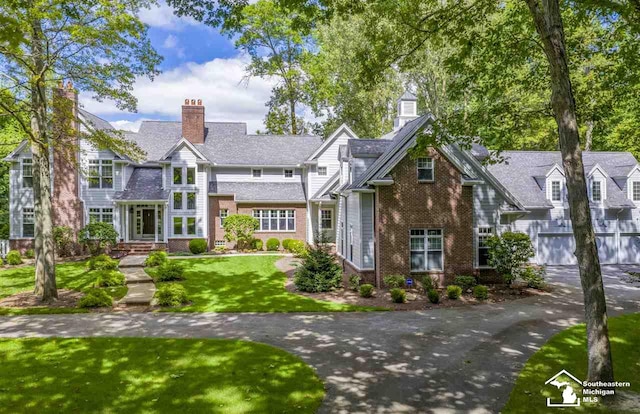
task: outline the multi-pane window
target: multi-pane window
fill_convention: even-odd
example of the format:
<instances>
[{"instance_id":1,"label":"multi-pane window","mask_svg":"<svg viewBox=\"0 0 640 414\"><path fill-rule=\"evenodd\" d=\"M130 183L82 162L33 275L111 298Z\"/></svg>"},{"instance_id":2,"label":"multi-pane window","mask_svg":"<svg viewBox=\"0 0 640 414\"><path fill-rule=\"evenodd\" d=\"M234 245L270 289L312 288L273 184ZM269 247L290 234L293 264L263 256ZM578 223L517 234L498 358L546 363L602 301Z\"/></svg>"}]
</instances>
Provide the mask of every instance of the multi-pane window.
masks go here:
<instances>
[{"instance_id":1,"label":"multi-pane window","mask_svg":"<svg viewBox=\"0 0 640 414\"><path fill-rule=\"evenodd\" d=\"M433 158L426 157L422 157L417 159L416 164L417 162L417 173L419 181L434 181L434 163Z\"/></svg>"},{"instance_id":2,"label":"multi-pane window","mask_svg":"<svg viewBox=\"0 0 640 414\"><path fill-rule=\"evenodd\" d=\"M220 224L221 228L223 227L225 219L228 217L229 213L228 209L220 209Z\"/></svg>"},{"instance_id":3,"label":"multi-pane window","mask_svg":"<svg viewBox=\"0 0 640 414\"><path fill-rule=\"evenodd\" d=\"M183 207L183 196L182 192L174 192L173 195L173 209L176 210L181 210Z\"/></svg>"},{"instance_id":4,"label":"multi-pane window","mask_svg":"<svg viewBox=\"0 0 640 414\"><path fill-rule=\"evenodd\" d=\"M253 210L253 216L259 220L260 224L259 231L295 231L295 210Z\"/></svg>"},{"instance_id":5,"label":"multi-pane window","mask_svg":"<svg viewBox=\"0 0 640 414\"><path fill-rule=\"evenodd\" d=\"M410 231L411 271L422 271L443 270L443 237L441 229L415 229Z\"/></svg>"},{"instance_id":6,"label":"multi-pane window","mask_svg":"<svg viewBox=\"0 0 640 414\"><path fill-rule=\"evenodd\" d=\"M174 167L173 170L173 184L176 185L182 185L183 181L182 167Z\"/></svg>"},{"instance_id":7,"label":"multi-pane window","mask_svg":"<svg viewBox=\"0 0 640 414\"><path fill-rule=\"evenodd\" d=\"M557 202L562 201L562 193L561 182L559 181L552 181L551 184L551 200Z\"/></svg>"},{"instance_id":8,"label":"multi-pane window","mask_svg":"<svg viewBox=\"0 0 640 414\"><path fill-rule=\"evenodd\" d=\"M260 169L252 169L252 177L255 178L261 178L262 176L262 170Z\"/></svg>"},{"instance_id":9,"label":"multi-pane window","mask_svg":"<svg viewBox=\"0 0 640 414\"><path fill-rule=\"evenodd\" d=\"M22 217L22 237L34 237L35 218L34 213L34 208L23 208Z\"/></svg>"},{"instance_id":10,"label":"multi-pane window","mask_svg":"<svg viewBox=\"0 0 640 414\"><path fill-rule=\"evenodd\" d=\"M196 193L194 192L187 192L186 194L187 206L187 210L195 210L196 208Z\"/></svg>"},{"instance_id":11,"label":"multi-pane window","mask_svg":"<svg viewBox=\"0 0 640 414\"><path fill-rule=\"evenodd\" d=\"M196 218L194 217L187 217L186 220L187 228L187 232L186 230L187 235L195 235L196 233Z\"/></svg>"},{"instance_id":12,"label":"multi-pane window","mask_svg":"<svg viewBox=\"0 0 640 414\"><path fill-rule=\"evenodd\" d=\"M478 253L478 267L486 267L490 266L489 259L489 251L488 242L489 238L493 236L493 228L489 227L482 227L478 229L478 241L477 245Z\"/></svg>"},{"instance_id":13,"label":"multi-pane window","mask_svg":"<svg viewBox=\"0 0 640 414\"><path fill-rule=\"evenodd\" d=\"M113 208L89 208L89 222L91 223L102 222L112 224L113 222Z\"/></svg>"},{"instance_id":14,"label":"multi-pane window","mask_svg":"<svg viewBox=\"0 0 640 414\"><path fill-rule=\"evenodd\" d=\"M197 200L195 192L181 192L177 191L173 193L173 210L196 210L196 200ZM186 199L186 207L184 203Z\"/></svg>"},{"instance_id":15,"label":"multi-pane window","mask_svg":"<svg viewBox=\"0 0 640 414\"><path fill-rule=\"evenodd\" d=\"M324 209L320 211L321 218L320 216L321 222L321 229L326 230L331 230L333 227L333 223L332 214L333 210L328 209Z\"/></svg>"},{"instance_id":16,"label":"multi-pane window","mask_svg":"<svg viewBox=\"0 0 640 414\"><path fill-rule=\"evenodd\" d=\"M176 235L182 235L183 233L183 228L182 230L183 224L183 218L181 217L174 217L173 220L173 234Z\"/></svg>"},{"instance_id":17,"label":"multi-pane window","mask_svg":"<svg viewBox=\"0 0 640 414\"><path fill-rule=\"evenodd\" d=\"M640 201L640 181L636 181L632 183L632 197L633 201Z\"/></svg>"},{"instance_id":18,"label":"multi-pane window","mask_svg":"<svg viewBox=\"0 0 640 414\"><path fill-rule=\"evenodd\" d=\"M88 180L89 188L94 189L109 189L113 188L113 160L102 160L94 159L87 162L89 163L88 170Z\"/></svg>"},{"instance_id":19,"label":"multi-pane window","mask_svg":"<svg viewBox=\"0 0 640 414\"><path fill-rule=\"evenodd\" d=\"M294 176L294 170L292 169L284 169L284 178L293 178Z\"/></svg>"},{"instance_id":20,"label":"multi-pane window","mask_svg":"<svg viewBox=\"0 0 640 414\"><path fill-rule=\"evenodd\" d=\"M22 159L22 184L23 188L33 188L33 176L32 163L32 159Z\"/></svg>"},{"instance_id":21,"label":"multi-pane window","mask_svg":"<svg viewBox=\"0 0 640 414\"><path fill-rule=\"evenodd\" d=\"M189 185L195 185L195 180L196 172L195 168L191 167L188 167L186 170L186 183Z\"/></svg>"},{"instance_id":22,"label":"multi-pane window","mask_svg":"<svg viewBox=\"0 0 640 414\"><path fill-rule=\"evenodd\" d=\"M326 176L327 174L327 167L325 166L318 166L317 168L317 172L318 176Z\"/></svg>"},{"instance_id":23,"label":"multi-pane window","mask_svg":"<svg viewBox=\"0 0 640 414\"><path fill-rule=\"evenodd\" d=\"M601 181L595 181L595 180L591 182L591 191L592 201L594 202L598 202L602 201L602 185Z\"/></svg>"}]
</instances>

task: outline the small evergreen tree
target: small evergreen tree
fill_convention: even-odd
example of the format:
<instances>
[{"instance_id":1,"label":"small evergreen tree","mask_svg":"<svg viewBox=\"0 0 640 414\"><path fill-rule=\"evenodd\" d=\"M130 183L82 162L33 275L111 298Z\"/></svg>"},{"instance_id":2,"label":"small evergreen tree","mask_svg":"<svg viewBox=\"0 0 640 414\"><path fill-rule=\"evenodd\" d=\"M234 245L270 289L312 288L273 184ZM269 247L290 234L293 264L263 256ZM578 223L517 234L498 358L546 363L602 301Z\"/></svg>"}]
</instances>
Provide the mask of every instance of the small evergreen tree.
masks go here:
<instances>
[{"instance_id":1,"label":"small evergreen tree","mask_svg":"<svg viewBox=\"0 0 640 414\"><path fill-rule=\"evenodd\" d=\"M310 246L302 264L296 271L294 277L294 283L299 290L306 292L325 292L340 287L342 280L342 274L340 265L336 262L335 257L331 254L327 236L323 233L316 234L314 245Z\"/></svg>"},{"instance_id":2,"label":"small evergreen tree","mask_svg":"<svg viewBox=\"0 0 640 414\"><path fill-rule=\"evenodd\" d=\"M504 279L506 283L511 284L517 275L517 271L533 257L535 253L531 240L528 235L520 232L506 232L499 236L495 236L490 238L487 243L489 247L489 262Z\"/></svg>"}]
</instances>

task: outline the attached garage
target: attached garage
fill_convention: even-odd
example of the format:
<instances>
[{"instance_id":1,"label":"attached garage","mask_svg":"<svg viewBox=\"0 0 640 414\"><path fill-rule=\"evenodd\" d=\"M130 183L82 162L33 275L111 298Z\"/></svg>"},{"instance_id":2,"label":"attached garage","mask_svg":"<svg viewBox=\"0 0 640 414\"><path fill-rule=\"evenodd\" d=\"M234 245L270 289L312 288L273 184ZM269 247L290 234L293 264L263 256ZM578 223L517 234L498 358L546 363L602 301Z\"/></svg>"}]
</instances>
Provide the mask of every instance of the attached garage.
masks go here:
<instances>
[{"instance_id":1,"label":"attached garage","mask_svg":"<svg viewBox=\"0 0 640 414\"><path fill-rule=\"evenodd\" d=\"M620 251L619 256L620 264L636 264L640 263L640 234L620 234Z\"/></svg>"},{"instance_id":2,"label":"attached garage","mask_svg":"<svg viewBox=\"0 0 640 414\"><path fill-rule=\"evenodd\" d=\"M600 261L601 264L617 264L616 251L616 239L615 234L596 234L596 244L597 244Z\"/></svg>"},{"instance_id":3,"label":"attached garage","mask_svg":"<svg viewBox=\"0 0 640 414\"><path fill-rule=\"evenodd\" d=\"M575 241L572 234L538 234L538 264L555 265L569 265L576 264L576 258L574 254L575 248Z\"/></svg>"}]
</instances>

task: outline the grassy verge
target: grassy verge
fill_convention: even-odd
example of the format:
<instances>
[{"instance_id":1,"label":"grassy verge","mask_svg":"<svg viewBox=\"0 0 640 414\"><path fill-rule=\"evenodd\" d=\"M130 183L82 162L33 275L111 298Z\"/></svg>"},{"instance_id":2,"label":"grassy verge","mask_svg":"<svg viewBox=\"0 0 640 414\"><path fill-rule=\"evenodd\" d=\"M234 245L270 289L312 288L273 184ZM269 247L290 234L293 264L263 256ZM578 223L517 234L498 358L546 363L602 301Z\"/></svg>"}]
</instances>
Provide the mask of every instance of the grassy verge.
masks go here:
<instances>
[{"instance_id":1,"label":"grassy verge","mask_svg":"<svg viewBox=\"0 0 640 414\"><path fill-rule=\"evenodd\" d=\"M0 406L4 412L20 413L33 412L84 413L92 412L111 413L121 412L144 413L205 412L212 413L314 413L320 405L324 396L323 384L312 369L297 357L267 345L242 341L141 338L39 338L0 340Z\"/></svg>"}]
</instances>

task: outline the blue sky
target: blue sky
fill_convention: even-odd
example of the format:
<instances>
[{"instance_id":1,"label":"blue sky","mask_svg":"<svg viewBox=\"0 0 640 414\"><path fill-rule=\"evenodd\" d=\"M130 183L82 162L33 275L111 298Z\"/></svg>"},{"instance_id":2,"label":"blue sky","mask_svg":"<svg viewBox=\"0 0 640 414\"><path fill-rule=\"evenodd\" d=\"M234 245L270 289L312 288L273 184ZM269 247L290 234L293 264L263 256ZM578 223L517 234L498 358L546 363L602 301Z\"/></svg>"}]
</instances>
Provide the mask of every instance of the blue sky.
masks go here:
<instances>
[{"instance_id":1,"label":"blue sky","mask_svg":"<svg viewBox=\"0 0 640 414\"><path fill-rule=\"evenodd\" d=\"M152 82L143 78L137 80L133 93L138 98L138 113L133 114L119 111L112 102L98 102L91 100L90 95L81 93L80 101L84 108L109 121L117 127L124 129L137 130L140 121L146 119L179 120L182 102L186 99L203 99L206 119L212 121L246 121L250 132L263 127L263 120L266 110L264 104L268 101L273 80L253 78L243 83L245 65L249 60L236 50L231 40L214 29L198 23L192 19L175 17L172 9L163 2L158 7L140 12L140 19L149 26L149 33L153 46L165 58L160 67L163 73Z\"/></svg>"}]
</instances>

